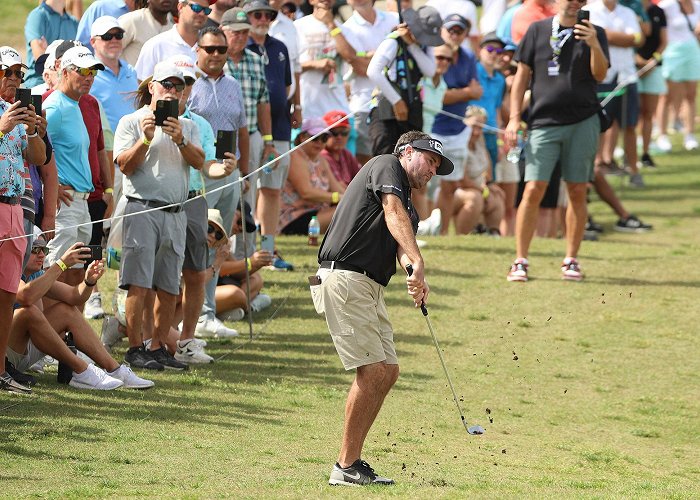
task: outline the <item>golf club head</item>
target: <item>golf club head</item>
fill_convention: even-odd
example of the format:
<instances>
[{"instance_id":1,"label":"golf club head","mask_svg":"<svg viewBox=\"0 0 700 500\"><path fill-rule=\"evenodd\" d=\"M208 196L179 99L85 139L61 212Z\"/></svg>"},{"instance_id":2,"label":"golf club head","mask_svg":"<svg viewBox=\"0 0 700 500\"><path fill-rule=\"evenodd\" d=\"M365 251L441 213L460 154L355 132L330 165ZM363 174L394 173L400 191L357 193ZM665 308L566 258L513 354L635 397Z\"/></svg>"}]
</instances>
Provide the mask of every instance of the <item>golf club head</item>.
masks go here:
<instances>
[{"instance_id":1,"label":"golf club head","mask_svg":"<svg viewBox=\"0 0 700 500\"><path fill-rule=\"evenodd\" d=\"M478 425L474 425L467 428L467 432L471 435L481 435L485 433L485 429L482 427Z\"/></svg>"}]
</instances>

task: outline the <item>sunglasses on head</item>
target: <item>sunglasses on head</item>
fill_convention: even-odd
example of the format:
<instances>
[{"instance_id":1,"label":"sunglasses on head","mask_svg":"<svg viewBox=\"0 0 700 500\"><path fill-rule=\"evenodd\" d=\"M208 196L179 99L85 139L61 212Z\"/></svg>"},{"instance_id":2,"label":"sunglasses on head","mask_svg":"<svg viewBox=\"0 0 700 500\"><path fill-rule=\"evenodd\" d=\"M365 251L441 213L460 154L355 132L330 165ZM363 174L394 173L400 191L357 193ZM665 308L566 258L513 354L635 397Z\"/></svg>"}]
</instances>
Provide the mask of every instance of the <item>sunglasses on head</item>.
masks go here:
<instances>
[{"instance_id":1,"label":"sunglasses on head","mask_svg":"<svg viewBox=\"0 0 700 500\"><path fill-rule=\"evenodd\" d=\"M204 7L198 4L188 2L187 4L191 9L194 13L198 14L203 13L208 16L212 11L213 10L209 7Z\"/></svg>"},{"instance_id":2,"label":"sunglasses on head","mask_svg":"<svg viewBox=\"0 0 700 500\"><path fill-rule=\"evenodd\" d=\"M31 252L32 254L37 255L41 254L46 255L50 252L49 251L48 247L42 246L34 246L36 247L32 247Z\"/></svg>"},{"instance_id":3,"label":"sunglasses on head","mask_svg":"<svg viewBox=\"0 0 700 500\"><path fill-rule=\"evenodd\" d=\"M494 53L494 52L498 55L502 54L505 50L501 47L497 47L492 45L487 45L483 47L487 50L486 51L490 53Z\"/></svg>"},{"instance_id":4,"label":"sunglasses on head","mask_svg":"<svg viewBox=\"0 0 700 500\"><path fill-rule=\"evenodd\" d=\"M325 142L328 140L329 136L329 134L327 133L323 133L312 140L312 142Z\"/></svg>"},{"instance_id":5,"label":"sunglasses on head","mask_svg":"<svg viewBox=\"0 0 700 500\"><path fill-rule=\"evenodd\" d=\"M260 20L263 18L270 21L274 20L276 18L277 14L276 12L266 11L257 11L252 13L252 15L256 20Z\"/></svg>"},{"instance_id":6,"label":"sunglasses on head","mask_svg":"<svg viewBox=\"0 0 700 500\"><path fill-rule=\"evenodd\" d=\"M343 129L333 129L328 133L333 136L335 137L340 136L345 137L349 135L349 130Z\"/></svg>"},{"instance_id":7,"label":"sunglasses on head","mask_svg":"<svg viewBox=\"0 0 700 500\"><path fill-rule=\"evenodd\" d=\"M163 80L165 81L159 81L158 83L166 90L171 90L174 88L177 92L181 92L185 89L185 84L179 82L177 83L172 82L168 80Z\"/></svg>"},{"instance_id":8,"label":"sunglasses on head","mask_svg":"<svg viewBox=\"0 0 700 500\"><path fill-rule=\"evenodd\" d=\"M453 61L453 58L446 56L441 55L437 55L435 56L437 60L446 61L450 63L454 62Z\"/></svg>"},{"instance_id":9,"label":"sunglasses on head","mask_svg":"<svg viewBox=\"0 0 700 500\"><path fill-rule=\"evenodd\" d=\"M111 41L112 39L121 40L124 38L124 32L118 31L120 32L114 33L108 33L98 36L104 41Z\"/></svg>"},{"instance_id":10,"label":"sunglasses on head","mask_svg":"<svg viewBox=\"0 0 700 500\"><path fill-rule=\"evenodd\" d=\"M218 51L218 54L223 55L227 53L228 47L226 46L200 46L200 48L204 50L207 54L213 54Z\"/></svg>"},{"instance_id":11,"label":"sunglasses on head","mask_svg":"<svg viewBox=\"0 0 700 500\"><path fill-rule=\"evenodd\" d=\"M93 77L97 75L98 71L97 69L89 68L75 68L74 71L79 74L79 75L84 77L93 76Z\"/></svg>"},{"instance_id":12,"label":"sunglasses on head","mask_svg":"<svg viewBox=\"0 0 700 500\"><path fill-rule=\"evenodd\" d=\"M222 230L209 223L208 228L208 234L210 234L214 233L215 234L215 238L218 242L224 238L224 234Z\"/></svg>"}]
</instances>

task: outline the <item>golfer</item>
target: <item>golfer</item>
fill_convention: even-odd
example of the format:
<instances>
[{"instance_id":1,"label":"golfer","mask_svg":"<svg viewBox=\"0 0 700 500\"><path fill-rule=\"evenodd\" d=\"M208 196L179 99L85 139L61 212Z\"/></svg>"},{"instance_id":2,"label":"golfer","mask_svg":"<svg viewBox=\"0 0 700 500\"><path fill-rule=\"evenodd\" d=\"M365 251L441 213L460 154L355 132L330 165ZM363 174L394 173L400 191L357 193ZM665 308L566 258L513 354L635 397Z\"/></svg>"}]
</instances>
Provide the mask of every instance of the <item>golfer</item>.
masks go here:
<instances>
[{"instance_id":1,"label":"golfer","mask_svg":"<svg viewBox=\"0 0 700 500\"><path fill-rule=\"evenodd\" d=\"M384 299L384 290L396 269L397 258L402 268L413 265L413 274L406 280L409 293L417 306L426 301L429 289L424 276L424 262L415 240L418 218L411 201L411 188L423 188L435 174L446 175L454 170L453 163L442 154L442 143L421 132L412 130L400 136L393 153L376 156L363 167L350 183L337 209L319 250L320 268L315 276L309 278L314 305L318 313L325 313L327 324L336 349L346 370L356 369L356 376L347 397L342 445L338 459L331 473L329 485L395 484L393 480L378 476L369 464L360 458L363 444L387 394L398 378L399 370L392 329Z\"/></svg>"}]
</instances>

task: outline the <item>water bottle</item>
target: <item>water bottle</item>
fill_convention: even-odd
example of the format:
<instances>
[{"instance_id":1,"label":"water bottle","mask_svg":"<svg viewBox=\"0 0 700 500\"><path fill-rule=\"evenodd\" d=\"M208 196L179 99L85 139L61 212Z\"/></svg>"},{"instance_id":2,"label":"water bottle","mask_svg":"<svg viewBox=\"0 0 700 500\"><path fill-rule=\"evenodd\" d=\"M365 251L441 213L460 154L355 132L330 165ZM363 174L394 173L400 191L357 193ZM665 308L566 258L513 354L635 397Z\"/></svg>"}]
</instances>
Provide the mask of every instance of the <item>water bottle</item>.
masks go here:
<instances>
[{"instance_id":1,"label":"water bottle","mask_svg":"<svg viewBox=\"0 0 700 500\"><path fill-rule=\"evenodd\" d=\"M67 384L71 381L73 372L72 368L63 362L59 361L57 378L57 382L63 384ZM73 336L71 332L66 332L63 340L72 352L77 355L77 349L74 342Z\"/></svg>"},{"instance_id":2,"label":"water bottle","mask_svg":"<svg viewBox=\"0 0 700 500\"><path fill-rule=\"evenodd\" d=\"M318 246L319 242L320 228L320 224L316 216L312 216L308 226L308 246Z\"/></svg>"},{"instance_id":3,"label":"water bottle","mask_svg":"<svg viewBox=\"0 0 700 500\"><path fill-rule=\"evenodd\" d=\"M517 132L517 140L516 145L510 148L506 155L506 160L510 163L516 164L519 162L522 151L524 146L523 135L522 131Z\"/></svg>"}]
</instances>

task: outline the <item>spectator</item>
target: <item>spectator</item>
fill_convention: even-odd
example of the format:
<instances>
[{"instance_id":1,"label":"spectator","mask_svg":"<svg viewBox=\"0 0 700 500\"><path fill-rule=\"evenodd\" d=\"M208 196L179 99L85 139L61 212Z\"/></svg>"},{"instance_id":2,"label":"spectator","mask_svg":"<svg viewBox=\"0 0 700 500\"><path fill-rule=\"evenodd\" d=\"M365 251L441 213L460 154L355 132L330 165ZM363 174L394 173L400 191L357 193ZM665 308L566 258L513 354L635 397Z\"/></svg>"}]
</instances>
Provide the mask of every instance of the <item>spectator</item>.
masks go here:
<instances>
[{"instance_id":1,"label":"spectator","mask_svg":"<svg viewBox=\"0 0 700 500\"><path fill-rule=\"evenodd\" d=\"M325 122L326 126L334 126L328 132L329 135L324 148L321 152L321 156L326 160L335 178L346 187L362 166L355 157L346 147L347 142L350 131L350 126L349 122L342 111L331 111L322 118Z\"/></svg>"},{"instance_id":2,"label":"spectator","mask_svg":"<svg viewBox=\"0 0 700 500\"><path fill-rule=\"evenodd\" d=\"M301 65L299 61L298 35L293 21L299 17L289 18L286 16L277 16L269 25L269 35L283 42L287 48L289 57L292 79L288 93L288 97L292 104L291 125L295 128L301 127L302 117L300 99L300 85ZM271 0L269 4L274 10L280 11L285 0ZM295 13L301 13L298 8Z\"/></svg>"},{"instance_id":3,"label":"spectator","mask_svg":"<svg viewBox=\"0 0 700 500\"><path fill-rule=\"evenodd\" d=\"M510 37L511 41L515 44L519 44L530 25L538 21L554 16L556 13L556 3L552 0L525 0L520 8L515 11L512 18Z\"/></svg>"},{"instance_id":4,"label":"spectator","mask_svg":"<svg viewBox=\"0 0 700 500\"><path fill-rule=\"evenodd\" d=\"M468 29L465 37L460 43L463 49L472 53L478 52L478 45L480 37L477 21L477 11L475 3L470 0L428 0L425 5L435 8L442 15L445 20L455 14L468 21Z\"/></svg>"},{"instance_id":5,"label":"spectator","mask_svg":"<svg viewBox=\"0 0 700 500\"><path fill-rule=\"evenodd\" d=\"M600 130L596 84L604 79L608 66L607 43L604 31L588 21L576 24L580 4L562 0L557 0L558 15L531 25L522 41L516 56L518 67L511 92L510 119L506 131L507 148L515 144L520 127L525 91L531 85L532 93L529 117L531 130L526 149L525 193L516 217L516 258L507 277L509 281L528 281L528 255L537 220L539 206L557 161L561 161L562 175L567 184L569 199L566 217L566 256L562 264L562 279L580 281L583 276L577 257L587 218L586 201L587 184L592 175L592 168Z\"/></svg>"},{"instance_id":6,"label":"spectator","mask_svg":"<svg viewBox=\"0 0 700 500\"><path fill-rule=\"evenodd\" d=\"M118 364L103 347L91 327L83 317L79 309L89 296L92 288L104 274L105 269L102 261L93 261L85 270L84 282L76 287L57 281L63 270L59 263L42 270L47 245L40 234L33 245L30 259L25 269L17 296L17 307L14 313L8 354L8 358L18 371L23 372L45 356L49 355L69 366L73 371L69 386L80 389L112 390L121 387L136 389L145 389L155 386L153 382L136 376L128 366ZM60 261L70 266L87 262L82 243L75 243L63 254ZM94 361L88 363L71 351L60 337L67 332L71 333L77 349Z\"/></svg>"},{"instance_id":7,"label":"spectator","mask_svg":"<svg viewBox=\"0 0 700 500\"><path fill-rule=\"evenodd\" d=\"M423 131L429 135L432 131L433 124L436 115L441 110L444 96L447 90L447 85L444 80L443 76L447 71L454 60L452 48L448 45L441 45L433 48L433 55L435 59L435 74L431 77L425 77L422 79L423 121Z\"/></svg>"},{"instance_id":8,"label":"spectator","mask_svg":"<svg viewBox=\"0 0 700 500\"><path fill-rule=\"evenodd\" d=\"M30 12L26 21L24 31L26 42L26 49L28 70L25 80L26 87L30 88L41 83L43 75L36 73L35 62L46 50L48 45L56 40L75 39L78 25L77 19L65 11L65 0L42 0L38 7Z\"/></svg>"},{"instance_id":9,"label":"spectator","mask_svg":"<svg viewBox=\"0 0 700 500\"><path fill-rule=\"evenodd\" d=\"M91 41L94 36L92 33L92 27L96 20L104 16L109 16L117 18L130 12L136 8L136 0L97 0L88 7L80 18L75 39L79 41L84 45L92 49Z\"/></svg>"},{"instance_id":10,"label":"spectator","mask_svg":"<svg viewBox=\"0 0 700 500\"><path fill-rule=\"evenodd\" d=\"M173 17L171 13L175 0L148 0L146 7L125 14L118 18L119 25L124 29L123 50L122 58L131 65L136 66L142 47L147 41L162 33L169 31L174 25Z\"/></svg>"},{"instance_id":11,"label":"spectator","mask_svg":"<svg viewBox=\"0 0 700 500\"><path fill-rule=\"evenodd\" d=\"M119 286L128 290L126 302L127 332L130 347L124 359L133 367L161 370L166 366L171 369L186 370L187 365L176 360L161 344L167 337L179 294L180 278L184 255L186 232L186 217L181 209L188 196L189 165L200 170L204 161L204 153L200 146L195 124L189 119L168 117L162 126L156 126L154 112L158 100L180 100L185 86L184 74L174 65L166 62L156 65L152 80L148 85L153 98L150 106L145 106L121 119L115 135L115 160L124 175L123 191L128 200L125 213L132 214L156 207L165 208L125 219L123 223L123 245ZM157 289L157 306L155 310L155 328L150 350L144 348L141 329L144 299L149 289Z\"/></svg>"},{"instance_id":12,"label":"spectator","mask_svg":"<svg viewBox=\"0 0 700 500\"><path fill-rule=\"evenodd\" d=\"M326 126L325 122L318 118L304 118L301 131L296 140L298 146L314 135L322 134L303 145L292 153L289 177L282 194L282 208L280 216L280 231L284 234L307 234L309 222L312 216L317 216L322 234L327 229L335 212L335 208L346 188L335 177L329 167L327 162L320 154L328 138L328 133L322 133Z\"/></svg>"},{"instance_id":13,"label":"spectator","mask_svg":"<svg viewBox=\"0 0 700 500\"><path fill-rule=\"evenodd\" d=\"M223 16L230 8L236 7L240 0L215 0L210 2L211 12L208 16L209 18L205 26L219 27Z\"/></svg>"}]
</instances>

